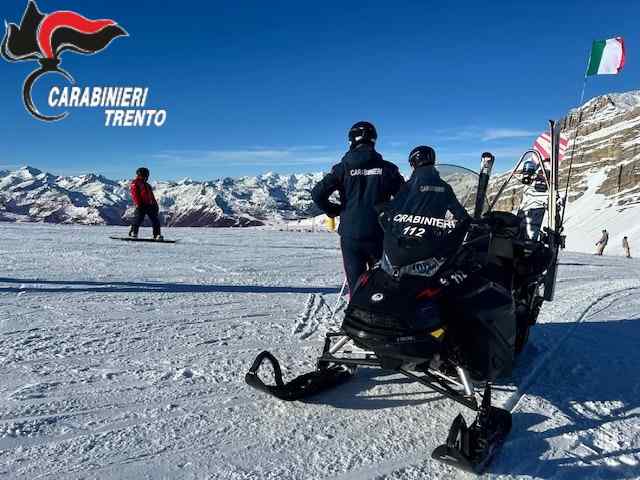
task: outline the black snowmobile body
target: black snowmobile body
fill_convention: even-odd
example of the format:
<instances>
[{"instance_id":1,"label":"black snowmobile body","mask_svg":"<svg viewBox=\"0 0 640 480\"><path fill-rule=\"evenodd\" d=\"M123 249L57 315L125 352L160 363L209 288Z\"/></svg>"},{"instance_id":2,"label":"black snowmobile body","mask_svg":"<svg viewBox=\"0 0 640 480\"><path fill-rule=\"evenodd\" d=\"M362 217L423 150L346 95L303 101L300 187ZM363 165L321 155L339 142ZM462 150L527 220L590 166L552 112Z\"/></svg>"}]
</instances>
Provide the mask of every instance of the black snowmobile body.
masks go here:
<instances>
[{"instance_id":1,"label":"black snowmobile body","mask_svg":"<svg viewBox=\"0 0 640 480\"><path fill-rule=\"evenodd\" d=\"M244 378L249 385L283 400L297 400L337 386L354 375L358 366L379 367L397 372L476 412L476 420L468 427L461 414L453 421L446 443L433 450L432 458L463 470L482 473L511 429L511 413L491 405L492 382L510 375L517 355L526 344L530 327L535 323L543 301L552 298L558 249L562 242L561 227L551 222L539 241L528 240L522 233L522 220L511 213L493 211L484 198L494 157L483 157L482 172L477 178L477 195L469 201L459 198L462 205L474 211L473 220L467 224L458 244L447 246L448 256L427 258L409 265L393 265L386 254L378 265L361 277L348 304L340 331L328 333L316 369L289 382L284 381L279 363L270 352L261 352ZM265 360L270 363L274 372L275 385L266 384L258 374ZM344 349L349 342L360 349ZM496 193L496 198L504 191L504 186ZM511 180L519 163L507 180Z\"/></svg>"},{"instance_id":2,"label":"black snowmobile body","mask_svg":"<svg viewBox=\"0 0 640 480\"><path fill-rule=\"evenodd\" d=\"M512 292L514 270L512 261L498 256L514 250L511 244L515 239L504 236L503 220L484 224L488 231L480 236L476 236L451 259L442 274L428 279L406 275L397 278L381 265L363 275L345 313L342 329L361 348L374 351L386 364L429 364L436 355L466 369L475 381L492 381L511 374L516 345L516 313L514 296Z\"/></svg>"}]
</instances>

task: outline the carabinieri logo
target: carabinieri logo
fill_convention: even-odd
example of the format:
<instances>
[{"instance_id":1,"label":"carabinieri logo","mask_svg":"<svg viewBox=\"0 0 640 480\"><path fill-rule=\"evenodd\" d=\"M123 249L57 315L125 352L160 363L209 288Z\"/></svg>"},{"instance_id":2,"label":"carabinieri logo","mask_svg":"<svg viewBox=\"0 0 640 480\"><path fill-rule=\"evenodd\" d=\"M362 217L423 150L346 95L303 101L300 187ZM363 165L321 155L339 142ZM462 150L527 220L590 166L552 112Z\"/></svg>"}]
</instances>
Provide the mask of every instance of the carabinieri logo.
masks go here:
<instances>
[{"instance_id":1,"label":"carabinieri logo","mask_svg":"<svg viewBox=\"0 0 640 480\"><path fill-rule=\"evenodd\" d=\"M39 11L35 1L30 0L19 27L14 24L7 24L0 54L6 61L13 62L39 60L40 66L25 79L23 87L23 99L26 109L35 117L44 121L55 121L65 118L68 112L52 116L41 114L33 102L31 91L37 79L48 73L62 74L70 83L75 84L73 77L59 66L61 62L60 55L67 50L85 54L94 54L106 48L112 40L120 36L128 36L128 33L112 19L90 20L72 11L59 11L44 15Z\"/></svg>"},{"instance_id":2,"label":"carabinieri logo","mask_svg":"<svg viewBox=\"0 0 640 480\"><path fill-rule=\"evenodd\" d=\"M96 86L77 87L73 77L60 67L62 53L66 51L92 55L105 49L114 39L129 34L112 19L90 20L79 14L71 11L59 11L48 14L41 13L34 0L30 0L19 26L15 24L6 24L6 33L1 45L0 56L10 62L30 61L37 60L41 67L35 70L25 79L23 87L23 102L28 112L37 119L48 122L58 121L68 116L68 112L52 115L44 115L33 102L32 90L36 82L41 76L51 73L60 75L73 85L72 87L51 86L48 97L48 106L54 108L104 108L106 127L161 127L166 122L167 112L162 109L145 109L149 91L149 87L115 86L104 87Z\"/></svg>"}]
</instances>

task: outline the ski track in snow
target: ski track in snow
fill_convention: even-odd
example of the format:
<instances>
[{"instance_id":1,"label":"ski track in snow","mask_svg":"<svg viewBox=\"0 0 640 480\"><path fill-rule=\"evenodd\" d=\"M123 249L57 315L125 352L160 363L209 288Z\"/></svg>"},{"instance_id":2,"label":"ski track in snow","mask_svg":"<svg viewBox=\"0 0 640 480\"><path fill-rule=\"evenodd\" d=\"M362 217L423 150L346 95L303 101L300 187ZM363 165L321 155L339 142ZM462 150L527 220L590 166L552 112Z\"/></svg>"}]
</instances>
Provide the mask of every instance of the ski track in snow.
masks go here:
<instances>
[{"instance_id":1,"label":"ski track in snow","mask_svg":"<svg viewBox=\"0 0 640 480\"><path fill-rule=\"evenodd\" d=\"M339 326L341 313L329 321L343 277L335 235L244 229L167 229L165 236L182 240L176 245L137 244L109 241L108 235L121 233L118 228L0 224L0 399L0 478L80 478L359 479L474 478L430 460L430 451L445 439L450 423L460 410L470 422L473 414L401 376L374 369L361 368L355 378L339 388L303 402L282 403L244 385L244 373L259 350L270 349L281 361L286 379L314 368L325 332ZM619 258L566 253L562 256L556 300L545 305L511 379L496 385L494 404L514 410L513 431L487 474L490 478L640 478L640 387L638 383L640 331L640 262Z\"/></svg>"}]
</instances>

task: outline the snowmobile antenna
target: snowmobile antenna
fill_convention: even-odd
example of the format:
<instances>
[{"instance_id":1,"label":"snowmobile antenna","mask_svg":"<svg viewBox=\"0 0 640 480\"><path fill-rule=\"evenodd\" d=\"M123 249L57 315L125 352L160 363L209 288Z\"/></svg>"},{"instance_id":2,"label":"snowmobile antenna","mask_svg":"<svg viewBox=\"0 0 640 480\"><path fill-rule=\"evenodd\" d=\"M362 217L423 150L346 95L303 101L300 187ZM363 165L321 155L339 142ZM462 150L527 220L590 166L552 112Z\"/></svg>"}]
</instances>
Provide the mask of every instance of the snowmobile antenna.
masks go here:
<instances>
[{"instance_id":1,"label":"snowmobile antenna","mask_svg":"<svg viewBox=\"0 0 640 480\"><path fill-rule=\"evenodd\" d=\"M572 168L574 156L576 148L576 141L578 136L578 132L581 125L583 112L581 109L576 125L576 129L571 144L571 153L569 161L569 167L565 189L562 203L563 207L561 220L560 223L561 227L564 223L564 221L566 210L567 205L568 191L572 172ZM570 120L570 114L567 119L568 123Z\"/></svg>"}]
</instances>

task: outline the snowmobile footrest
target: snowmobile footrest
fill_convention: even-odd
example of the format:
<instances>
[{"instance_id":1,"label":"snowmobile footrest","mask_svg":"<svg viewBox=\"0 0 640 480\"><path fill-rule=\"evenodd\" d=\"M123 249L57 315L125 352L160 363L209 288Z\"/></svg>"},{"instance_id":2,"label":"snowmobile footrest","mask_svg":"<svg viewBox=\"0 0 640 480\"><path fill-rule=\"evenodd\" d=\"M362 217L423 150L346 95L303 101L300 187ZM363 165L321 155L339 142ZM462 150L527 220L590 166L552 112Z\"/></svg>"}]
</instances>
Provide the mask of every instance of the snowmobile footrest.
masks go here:
<instances>
[{"instance_id":1,"label":"snowmobile footrest","mask_svg":"<svg viewBox=\"0 0 640 480\"><path fill-rule=\"evenodd\" d=\"M336 386L351 378L352 374L351 370L342 366L331 366L304 374L287 383L283 381L281 368L277 359L269 351L263 351L257 356L245 377L246 383L252 387L285 401L299 400L316 394ZM269 362L273 369L275 385L266 385L258 375L258 371L265 361Z\"/></svg>"}]
</instances>

